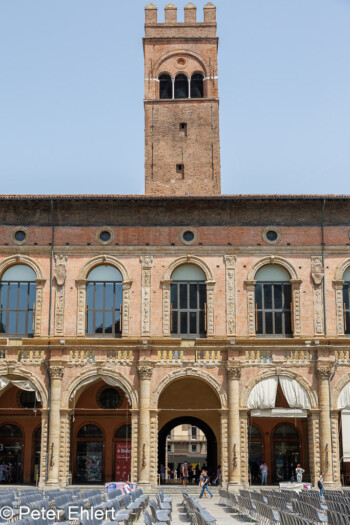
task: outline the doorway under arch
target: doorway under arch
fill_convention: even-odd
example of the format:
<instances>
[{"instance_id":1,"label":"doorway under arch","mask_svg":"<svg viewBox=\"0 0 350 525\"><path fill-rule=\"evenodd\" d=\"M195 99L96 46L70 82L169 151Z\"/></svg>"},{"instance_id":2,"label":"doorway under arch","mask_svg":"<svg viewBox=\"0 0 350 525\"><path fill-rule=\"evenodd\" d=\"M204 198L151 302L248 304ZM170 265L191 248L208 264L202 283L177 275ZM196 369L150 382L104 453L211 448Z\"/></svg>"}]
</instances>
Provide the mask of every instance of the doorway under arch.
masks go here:
<instances>
[{"instance_id":1,"label":"doorway under arch","mask_svg":"<svg viewBox=\"0 0 350 525\"><path fill-rule=\"evenodd\" d=\"M181 425L188 425L199 428L205 435L207 443L207 454L206 459L201 466L202 468L206 464L209 474L215 474L218 462L217 451L217 440L215 434L209 425L199 418L191 416L181 416L183 417L178 417L170 421L163 426L159 432L158 437L158 465L165 465L166 461L166 443L167 437L174 428ZM190 463L189 458L186 462Z\"/></svg>"}]
</instances>

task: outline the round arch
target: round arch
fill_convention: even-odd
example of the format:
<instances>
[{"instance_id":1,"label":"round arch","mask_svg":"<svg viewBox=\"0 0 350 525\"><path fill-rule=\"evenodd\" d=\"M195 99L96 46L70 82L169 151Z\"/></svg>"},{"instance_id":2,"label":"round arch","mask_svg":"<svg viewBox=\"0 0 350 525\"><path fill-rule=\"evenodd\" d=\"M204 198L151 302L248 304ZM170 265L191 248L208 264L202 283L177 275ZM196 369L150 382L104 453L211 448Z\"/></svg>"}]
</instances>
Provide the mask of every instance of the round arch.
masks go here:
<instances>
[{"instance_id":1,"label":"round arch","mask_svg":"<svg viewBox=\"0 0 350 525\"><path fill-rule=\"evenodd\" d=\"M350 381L350 372L347 372L338 380L336 384L331 393L332 395L332 409L334 410L338 410L338 399L342 390Z\"/></svg>"},{"instance_id":2,"label":"round arch","mask_svg":"<svg viewBox=\"0 0 350 525\"><path fill-rule=\"evenodd\" d=\"M180 425L187 424L198 427L205 435L207 440L207 454L208 462L207 466L209 472L215 472L217 464L217 439L214 432L209 425L197 417L189 416L185 416L181 417L178 417L166 423L160 430L158 434L158 464L161 465L161 464L165 465L165 454L166 438L172 429Z\"/></svg>"},{"instance_id":3,"label":"round arch","mask_svg":"<svg viewBox=\"0 0 350 525\"><path fill-rule=\"evenodd\" d=\"M171 51L163 55L155 64L154 69L157 73L154 77L158 77L161 66L165 61L174 56L179 55L184 55L192 58L197 61L200 65L202 69L201 73L204 73L204 77L208 76L208 67L202 56L192 51L184 49L177 50Z\"/></svg>"},{"instance_id":4,"label":"round arch","mask_svg":"<svg viewBox=\"0 0 350 525\"><path fill-rule=\"evenodd\" d=\"M283 258L278 256L268 256L261 259L254 264L251 268L248 273L248 281L255 281L255 276L258 270L264 266L268 264L276 264L281 266L287 270L292 280L299 280L298 275L293 265Z\"/></svg>"},{"instance_id":5,"label":"round arch","mask_svg":"<svg viewBox=\"0 0 350 525\"><path fill-rule=\"evenodd\" d=\"M97 439L100 439L105 440L106 436L105 430L104 430L103 426L98 423L97 424L95 420L89 420L82 422L80 425L76 427L74 432L75 436L75 438L78 438L78 435L81 429L86 426L91 426L95 427L99 429L101 433L101 436Z\"/></svg>"},{"instance_id":6,"label":"round arch","mask_svg":"<svg viewBox=\"0 0 350 525\"><path fill-rule=\"evenodd\" d=\"M222 409L228 407L227 395L222 385L218 382L216 378L210 374L201 370L189 369L181 369L166 376L161 380L153 391L151 399L151 408L157 411L160 396L165 389L165 388L178 379L182 378L191 378L203 381L216 393Z\"/></svg>"},{"instance_id":7,"label":"round arch","mask_svg":"<svg viewBox=\"0 0 350 525\"><path fill-rule=\"evenodd\" d=\"M0 376L6 377L9 375L13 375L22 377L30 381L35 387L39 393L41 400L42 405L42 409L47 409L48 403L48 398L47 391L45 386L40 379L31 372L25 369L21 368L16 368L9 373L9 368L4 366L0 368ZM0 391L0 398L2 394L2 391Z\"/></svg>"},{"instance_id":8,"label":"round arch","mask_svg":"<svg viewBox=\"0 0 350 525\"><path fill-rule=\"evenodd\" d=\"M0 262L0 278L5 270L14 265L19 264L24 264L32 268L36 275L36 279L43 279L43 274L41 268L35 260L30 257L22 255L16 255L7 258Z\"/></svg>"},{"instance_id":9,"label":"round arch","mask_svg":"<svg viewBox=\"0 0 350 525\"><path fill-rule=\"evenodd\" d=\"M199 267L203 271L206 276L206 280L210 282L214 282L213 275L211 270L207 263L199 257L187 255L188 256L183 256L176 259L169 264L164 273L163 280L167 281L171 280L171 276L174 270L179 266L186 264L193 264Z\"/></svg>"},{"instance_id":10,"label":"round arch","mask_svg":"<svg viewBox=\"0 0 350 525\"><path fill-rule=\"evenodd\" d=\"M69 409L71 398L74 392L80 396L80 389L84 387L84 383L87 386L101 379L101 375L108 376L120 382L122 388L126 393L130 400L132 409L138 409L138 395L136 390L125 376L115 370L108 368L101 368L97 370L88 370L72 380L67 386L62 396L61 407L63 409ZM84 382L91 379L91 382Z\"/></svg>"},{"instance_id":11,"label":"round arch","mask_svg":"<svg viewBox=\"0 0 350 525\"><path fill-rule=\"evenodd\" d=\"M80 271L78 279L81 280L87 279L89 272L95 267L102 264L107 265L111 265L118 269L122 275L123 283L126 282L131 283L128 271L124 265L116 258L112 256L106 255L101 256L97 256L88 261Z\"/></svg>"},{"instance_id":12,"label":"round arch","mask_svg":"<svg viewBox=\"0 0 350 525\"><path fill-rule=\"evenodd\" d=\"M255 385L264 379L274 376L284 376L298 381L308 394L311 404L311 408L318 408L318 397L316 392L306 380L301 375L296 373L289 370L280 370L272 369L270 370L266 370L262 372L248 381L246 385L243 389L241 394L240 403L241 408L247 408L248 399L251 391Z\"/></svg>"},{"instance_id":13,"label":"round arch","mask_svg":"<svg viewBox=\"0 0 350 525\"><path fill-rule=\"evenodd\" d=\"M350 258L346 259L337 267L335 275L335 281L342 281L343 279L344 272L350 267Z\"/></svg>"}]
</instances>

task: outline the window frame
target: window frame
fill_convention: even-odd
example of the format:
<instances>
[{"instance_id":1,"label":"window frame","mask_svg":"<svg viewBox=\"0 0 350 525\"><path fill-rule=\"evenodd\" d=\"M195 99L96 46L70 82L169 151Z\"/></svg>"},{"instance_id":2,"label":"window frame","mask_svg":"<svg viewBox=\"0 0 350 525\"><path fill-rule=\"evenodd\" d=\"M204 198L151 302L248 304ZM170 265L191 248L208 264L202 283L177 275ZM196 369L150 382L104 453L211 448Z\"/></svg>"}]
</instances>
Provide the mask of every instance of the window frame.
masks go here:
<instances>
[{"instance_id":1,"label":"window frame","mask_svg":"<svg viewBox=\"0 0 350 525\"><path fill-rule=\"evenodd\" d=\"M10 337L34 337L35 333L36 311L36 304L37 284L35 280L27 281L16 281L0 280L0 296L1 298L3 285L7 285L6 302L6 307L3 307L0 302L0 318L1 320L4 312L6 312L6 329L1 333ZM27 285L26 298L26 308L19 308L20 292L21 285ZM9 308L10 300L10 294L11 286L9 285L13 285L17 286L16 308ZM16 328L15 332L9 332L9 318L11 312L15 312L16 320ZM19 314L25 312L25 331L20 333L18 330ZM29 299L31 295L30 290L31 284L34 288L33 301L30 305ZM30 312L32 315L32 326L30 329L29 324L30 320L29 317Z\"/></svg>"},{"instance_id":2,"label":"window frame","mask_svg":"<svg viewBox=\"0 0 350 525\"><path fill-rule=\"evenodd\" d=\"M86 313L85 324L85 337L119 338L122 337L123 331L122 321L123 313L123 281L101 281L87 280L86 287L86 302L85 309ZM103 307L106 303L106 285L111 283L114 287L113 294L113 308L95 308L96 292L96 284L103 285ZM112 332L105 332L105 321L106 313L112 313ZM102 313L103 319L102 332L96 332L96 313ZM88 302L88 286L93 285L93 307L89 309ZM116 306L116 285L120 286L121 292L121 303L117 309ZM119 312L119 329L116 333L115 325L116 326L115 318L116 312ZM89 312L92 312L92 332L88 332L89 326Z\"/></svg>"},{"instance_id":3,"label":"window frame","mask_svg":"<svg viewBox=\"0 0 350 525\"><path fill-rule=\"evenodd\" d=\"M343 317L344 331L344 335L349 336L350 336L350 281L344 281L343 286Z\"/></svg>"},{"instance_id":4,"label":"window frame","mask_svg":"<svg viewBox=\"0 0 350 525\"><path fill-rule=\"evenodd\" d=\"M292 338L294 334L293 327L293 305L292 286L290 281L256 281L255 290L255 330L256 336L264 338ZM282 306L279 308L275 307L275 286L282 286ZM264 290L266 286L271 287L271 308L265 307L265 295ZM266 329L266 314L271 314L272 322L272 333L268 333ZM276 318L276 314L281 314L282 331L277 333L275 328ZM285 304L285 288L288 287L289 291L290 302L289 309ZM258 286L261 287L261 308L259 308L257 295L259 290ZM288 313L290 320L290 331L288 331L289 327L287 325L287 317ZM261 314L261 322L259 318ZM261 331L259 326L261 323Z\"/></svg>"},{"instance_id":5,"label":"window frame","mask_svg":"<svg viewBox=\"0 0 350 525\"><path fill-rule=\"evenodd\" d=\"M170 335L177 338L186 339L207 338L207 288L206 281L202 280L175 280L171 282L170 289ZM190 286L194 284L197 288L196 292L197 298L197 308L190 308ZM180 288L181 284L186 286L187 306L186 308L181 308L180 303L180 297L181 293ZM181 332L181 313L187 313L187 332ZM191 313L196 313L196 333L191 333L190 328L191 321L190 316ZM205 296L204 307L200 309L200 286L205 286ZM173 294L172 290L176 286L177 290L177 308L173 308ZM177 332L173 328L175 316L177 316ZM204 327L204 331L201 331L201 320Z\"/></svg>"}]
</instances>

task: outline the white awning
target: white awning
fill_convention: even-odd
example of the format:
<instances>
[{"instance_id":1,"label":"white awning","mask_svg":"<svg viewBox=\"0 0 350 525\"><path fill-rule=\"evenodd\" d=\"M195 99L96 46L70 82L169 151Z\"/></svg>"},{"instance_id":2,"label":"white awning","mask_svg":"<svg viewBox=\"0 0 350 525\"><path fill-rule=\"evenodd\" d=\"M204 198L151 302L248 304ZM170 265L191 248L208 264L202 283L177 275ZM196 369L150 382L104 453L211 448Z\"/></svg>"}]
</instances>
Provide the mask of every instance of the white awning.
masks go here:
<instances>
[{"instance_id":1,"label":"white awning","mask_svg":"<svg viewBox=\"0 0 350 525\"><path fill-rule=\"evenodd\" d=\"M262 380L254 386L250 393L247 404L247 409L270 409L275 408L278 381L280 384L284 395L290 408L311 409L311 404L310 399L308 394L302 385L294 379L284 376L273 376Z\"/></svg>"},{"instance_id":2,"label":"white awning","mask_svg":"<svg viewBox=\"0 0 350 525\"><path fill-rule=\"evenodd\" d=\"M350 408L350 382L348 382L342 389L339 395L338 399L338 403L337 405L338 409Z\"/></svg>"},{"instance_id":3,"label":"white awning","mask_svg":"<svg viewBox=\"0 0 350 525\"><path fill-rule=\"evenodd\" d=\"M126 396L129 403L131 403L131 402L128 395L122 382L117 379L110 376L101 374L97 374L97 375L90 377L87 378L77 385L75 389L72 392L70 396L70 400L74 399L77 393L82 387L100 380L104 381L107 385L118 387L122 389Z\"/></svg>"},{"instance_id":4,"label":"white awning","mask_svg":"<svg viewBox=\"0 0 350 525\"><path fill-rule=\"evenodd\" d=\"M283 408L274 408L272 409L259 409L251 410L250 417L269 418L307 418L308 414L307 409Z\"/></svg>"},{"instance_id":5,"label":"white awning","mask_svg":"<svg viewBox=\"0 0 350 525\"><path fill-rule=\"evenodd\" d=\"M344 409L341 411L342 431L342 436L343 456L343 462L350 462L350 409Z\"/></svg>"},{"instance_id":6,"label":"white awning","mask_svg":"<svg viewBox=\"0 0 350 525\"><path fill-rule=\"evenodd\" d=\"M36 388L31 381L27 380L11 380L5 377L1 376L0 379L0 391L7 387L10 383L22 390L35 392L36 400L41 403L41 398L39 393Z\"/></svg>"}]
</instances>

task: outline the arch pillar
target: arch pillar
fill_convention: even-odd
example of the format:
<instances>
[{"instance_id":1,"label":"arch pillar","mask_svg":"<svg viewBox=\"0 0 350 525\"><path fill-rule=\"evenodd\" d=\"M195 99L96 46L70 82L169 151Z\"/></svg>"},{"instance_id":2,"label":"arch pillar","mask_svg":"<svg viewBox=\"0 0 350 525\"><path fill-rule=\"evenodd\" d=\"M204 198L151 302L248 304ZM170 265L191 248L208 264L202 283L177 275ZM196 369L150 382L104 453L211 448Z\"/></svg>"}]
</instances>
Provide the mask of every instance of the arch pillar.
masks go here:
<instances>
[{"instance_id":1,"label":"arch pillar","mask_svg":"<svg viewBox=\"0 0 350 525\"><path fill-rule=\"evenodd\" d=\"M41 437L40 460L40 472L39 483L38 485L41 490L45 486L47 461L47 437L48 409L42 409L41 420Z\"/></svg>"},{"instance_id":2,"label":"arch pillar","mask_svg":"<svg viewBox=\"0 0 350 525\"><path fill-rule=\"evenodd\" d=\"M228 402L229 406L228 417L228 455L229 467L228 471L229 479L229 488L237 486L241 483L241 459L240 455L241 433L240 423L239 402L239 382L241 375L241 367L230 367L227 369L228 385Z\"/></svg>"},{"instance_id":3,"label":"arch pillar","mask_svg":"<svg viewBox=\"0 0 350 525\"><path fill-rule=\"evenodd\" d=\"M143 365L138 367L139 379L140 384L139 389L139 445L138 468L138 484L144 487L150 486L150 407L150 383L152 376L153 368L150 366Z\"/></svg>"},{"instance_id":4,"label":"arch pillar","mask_svg":"<svg viewBox=\"0 0 350 525\"><path fill-rule=\"evenodd\" d=\"M70 410L61 410L60 433L60 441L59 445L60 449L59 479L59 484L61 488L64 488L70 484L71 482L69 474L70 470L70 456L71 448L70 450L71 443Z\"/></svg>"},{"instance_id":5,"label":"arch pillar","mask_svg":"<svg viewBox=\"0 0 350 525\"><path fill-rule=\"evenodd\" d=\"M331 368L327 366L318 369L319 387L320 424L320 455L321 471L324 472L324 480L328 485L333 482L332 475L332 461L333 459L331 455L332 448L331 435L331 426L329 402L329 378L331 374Z\"/></svg>"},{"instance_id":6,"label":"arch pillar","mask_svg":"<svg viewBox=\"0 0 350 525\"><path fill-rule=\"evenodd\" d=\"M229 480L229 471L228 448L228 411L226 410L221 412L220 417L220 430L221 434L220 439L220 453L221 475L221 480L222 484L226 486Z\"/></svg>"},{"instance_id":7,"label":"arch pillar","mask_svg":"<svg viewBox=\"0 0 350 525\"><path fill-rule=\"evenodd\" d=\"M49 458L48 462L47 485L58 485L59 479L60 443L60 426L61 420L60 416L61 394L61 386L64 369L62 366L50 366L51 382L51 397L49 423L49 448L48 452Z\"/></svg>"},{"instance_id":8,"label":"arch pillar","mask_svg":"<svg viewBox=\"0 0 350 525\"><path fill-rule=\"evenodd\" d=\"M320 462L320 439L319 416L319 409L309 411L308 418L308 440L309 457L310 479L314 486L317 486L317 482L319 474L321 469Z\"/></svg>"},{"instance_id":9,"label":"arch pillar","mask_svg":"<svg viewBox=\"0 0 350 525\"><path fill-rule=\"evenodd\" d=\"M334 280L333 282L335 290L336 312L336 316L337 336L344 336L344 332L345 328L344 323L344 317L343 294L343 289L344 281L340 279L341 280Z\"/></svg>"}]
</instances>

